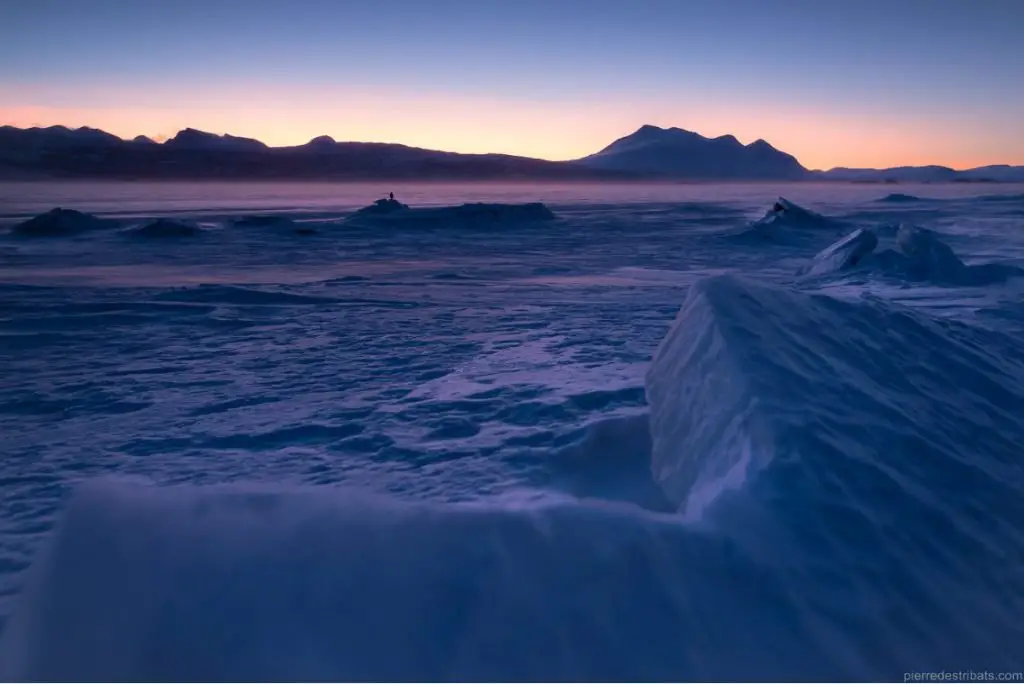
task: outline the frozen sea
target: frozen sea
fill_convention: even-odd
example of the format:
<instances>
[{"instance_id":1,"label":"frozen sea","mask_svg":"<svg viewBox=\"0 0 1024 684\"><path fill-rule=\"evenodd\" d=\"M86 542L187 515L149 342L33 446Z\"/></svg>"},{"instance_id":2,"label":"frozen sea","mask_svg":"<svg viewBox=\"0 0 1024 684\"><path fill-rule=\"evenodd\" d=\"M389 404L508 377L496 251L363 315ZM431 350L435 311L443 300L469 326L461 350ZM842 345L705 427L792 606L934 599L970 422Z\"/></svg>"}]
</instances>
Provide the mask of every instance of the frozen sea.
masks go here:
<instances>
[{"instance_id":1,"label":"frozen sea","mask_svg":"<svg viewBox=\"0 0 1024 684\"><path fill-rule=\"evenodd\" d=\"M1024 277L1024 187L1012 185L704 185L3 183L0 200L0 678L26 680L471 680L901 680L912 672L1021 672L1024 661ZM558 217L550 222L353 226L344 218L390 191L410 206L544 202ZM58 206L115 220L103 228L56 236L15 235L7 227ZM196 232L171 236L134 230L158 216L189 220ZM866 255L845 245L815 256L859 227L880 243ZM904 241L898 225L923 227L924 242ZM288 219L236 223L250 214ZM771 215L779 196L795 204Z\"/></svg>"}]
</instances>

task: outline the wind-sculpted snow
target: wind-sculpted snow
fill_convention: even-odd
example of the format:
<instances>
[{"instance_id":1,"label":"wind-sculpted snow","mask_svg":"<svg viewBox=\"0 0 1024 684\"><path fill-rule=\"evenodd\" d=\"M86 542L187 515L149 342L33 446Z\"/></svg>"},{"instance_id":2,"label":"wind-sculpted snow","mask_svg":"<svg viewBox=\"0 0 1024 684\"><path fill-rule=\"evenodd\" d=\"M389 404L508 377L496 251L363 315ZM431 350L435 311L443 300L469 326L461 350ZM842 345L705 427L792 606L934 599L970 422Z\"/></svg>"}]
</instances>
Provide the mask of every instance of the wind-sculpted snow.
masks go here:
<instances>
[{"instance_id":1,"label":"wind-sculpted snow","mask_svg":"<svg viewBox=\"0 0 1024 684\"><path fill-rule=\"evenodd\" d=\"M819 214L799 206L785 199L780 197L757 223L767 227L777 226L789 228L813 229L822 228L832 228L834 222Z\"/></svg>"},{"instance_id":2,"label":"wind-sculpted snow","mask_svg":"<svg viewBox=\"0 0 1024 684\"><path fill-rule=\"evenodd\" d=\"M1024 633L1014 614L1024 607L1024 578L1001 560L1024 551L1024 505L1017 493L1024 482L1018 454L1024 427L1017 407L1024 405L1024 346L1018 338L927 318L877 302L851 303L726 276L697 282L647 372L655 475L668 495L688 517L706 516L775 558L779 568L804 567L812 584L827 576L850 588L849 625L821 627L842 640L856 634L864 657L879 663L890 657L910 663L911 653L935 650L932 662L959 662L971 652L979 663L989 657L1020 658L999 650ZM865 629L873 621L877 631L872 637ZM1003 646L986 641L993 635Z\"/></svg>"},{"instance_id":3,"label":"wind-sculpted snow","mask_svg":"<svg viewBox=\"0 0 1024 684\"><path fill-rule=\"evenodd\" d=\"M489 504L449 505L405 503L343 490L159 487L136 483L96 483L80 489L24 593L23 610L9 625L0 648L0 674L4 679L101 681L448 680L890 679L902 668L922 668L939 659L953 669L1013 668L1018 662L1020 580L1002 569L1005 548L988 545L1021 508L981 474L988 498L946 501L944 484L934 498L881 500L871 486L893 487L884 471L873 478L842 461L832 467L794 464L786 474L795 490L768 511L713 532L687 528L666 517L638 517L627 508L554 496L507 498ZM964 474L941 459L930 476L927 463L907 467L922 487ZM995 525L973 542L965 529L943 527L944 512L970 512L975 526ZM808 589L823 581L834 587L829 597ZM996 591L1004 599L978 601Z\"/></svg>"},{"instance_id":4,"label":"wind-sculpted snow","mask_svg":"<svg viewBox=\"0 0 1024 684\"><path fill-rule=\"evenodd\" d=\"M3 227L60 205L112 219L113 228L31 241L4 229L0 248L0 680L688 681L893 681L912 671L1024 671L1024 580L1015 560L1024 556L1024 314L1016 268L1024 264L1021 214L1012 201L980 201L966 184L900 187L924 202L880 203L878 185L792 185L813 213L781 200L758 237L735 240L754 208L772 205L779 190L762 185L498 186L161 184L0 186ZM438 206L437 222L363 224L348 220L368 196L391 190L411 207ZM453 220L449 208L485 201L508 207L539 201L558 212L556 221ZM149 239L131 232L159 218L203 227L197 237Z\"/></svg>"},{"instance_id":5,"label":"wind-sculpted snow","mask_svg":"<svg viewBox=\"0 0 1024 684\"><path fill-rule=\"evenodd\" d=\"M804 208L790 201L780 197L762 217L743 229L737 236L741 241L768 242L783 244L793 244L818 239L822 235L830 235L848 230L849 226L841 221L829 218Z\"/></svg>"},{"instance_id":6,"label":"wind-sculpted snow","mask_svg":"<svg viewBox=\"0 0 1024 684\"><path fill-rule=\"evenodd\" d=\"M49 211L17 224L10 229L16 235L28 237L56 237L69 236L112 227L115 223L72 209L55 208Z\"/></svg>"},{"instance_id":7,"label":"wind-sculpted snow","mask_svg":"<svg viewBox=\"0 0 1024 684\"><path fill-rule=\"evenodd\" d=\"M868 272L872 271L913 282L929 281L934 283L964 286L979 286L1003 282L1010 278L1024 276L1024 269L1012 265L1000 264L966 265L934 231L905 224L897 226L882 226L872 229L861 228L842 238L813 257L808 265L799 270L798 274L805 277L816 277L837 274L857 268ZM886 239L886 243L880 242L878 233ZM880 244L886 244L885 248L879 249Z\"/></svg>"},{"instance_id":8,"label":"wind-sculpted snow","mask_svg":"<svg viewBox=\"0 0 1024 684\"><path fill-rule=\"evenodd\" d=\"M978 420L1000 433L992 436L990 461L972 464L992 477L1013 463L1008 445L1024 436L1024 428L1011 407L1024 398L1019 382L1024 380L1024 347L1019 342L965 326L940 325L911 313L875 303L851 303L723 276L696 282L646 374L653 440L653 472L672 500L689 513L698 515L723 485L741 486L754 472L770 467L781 471L791 467L807 468L824 479L829 468L844 469L840 456L830 461L831 444L859 443L857 451L877 472L874 476L909 477L927 462L939 472L971 464L951 446L956 434L969 434ZM912 458L893 451L900 444L915 445L924 451ZM841 366L856 367L856 372L838 372ZM866 435L861 423L873 426Z\"/></svg>"},{"instance_id":9,"label":"wind-sculpted snow","mask_svg":"<svg viewBox=\"0 0 1024 684\"><path fill-rule=\"evenodd\" d=\"M861 228L842 238L817 254L811 261L810 265L802 271L800 275L814 276L843 271L856 266L865 256L872 253L878 244L878 239L874 232Z\"/></svg>"},{"instance_id":10,"label":"wind-sculpted snow","mask_svg":"<svg viewBox=\"0 0 1024 684\"><path fill-rule=\"evenodd\" d=\"M901 225L896 235L896 244L901 254L906 257L908 274L924 279L930 279L942 281L953 281L967 277L969 270L948 245L941 241L933 231L907 225Z\"/></svg>"},{"instance_id":11,"label":"wind-sculpted snow","mask_svg":"<svg viewBox=\"0 0 1024 684\"><path fill-rule=\"evenodd\" d=\"M792 624L773 634L756 624L725 617L734 630L711 651L706 621L721 621L721 608L781 599L769 573L757 569L728 542L689 535L671 523L639 520L620 509L553 501L448 507L396 502L341 490L228 491L96 484L77 494L27 594L28 619L11 622L0 652L3 678L88 681L463 680L675 679L683 672L696 677L748 677L784 672L801 660L803 672L823 672L821 656L805 654L796 640L806 629ZM687 578L715 576L715 584L687 592Z\"/></svg>"}]
</instances>

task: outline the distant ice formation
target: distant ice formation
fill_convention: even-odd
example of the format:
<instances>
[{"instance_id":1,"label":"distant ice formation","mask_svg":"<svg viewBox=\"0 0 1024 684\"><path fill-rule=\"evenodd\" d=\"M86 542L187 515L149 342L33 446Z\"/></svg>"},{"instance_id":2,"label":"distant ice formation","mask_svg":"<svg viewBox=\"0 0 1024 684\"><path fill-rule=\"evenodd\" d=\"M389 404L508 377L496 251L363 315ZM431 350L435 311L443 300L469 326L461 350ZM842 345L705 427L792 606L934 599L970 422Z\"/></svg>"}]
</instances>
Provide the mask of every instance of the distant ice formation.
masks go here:
<instances>
[{"instance_id":1,"label":"distant ice formation","mask_svg":"<svg viewBox=\"0 0 1024 684\"><path fill-rule=\"evenodd\" d=\"M907 194L899 193L892 193L878 200L879 202L892 203L914 203L923 201L922 198Z\"/></svg>"},{"instance_id":2,"label":"distant ice formation","mask_svg":"<svg viewBox=\"0 0 1024 684\"><path fill-rule=\"evenodd\" d=\"M347 222L380 225L415 225L419 226L442 225L446 226L475 225L497 223L521 223L553 220L557 217L543 204L538 202L521 204L475 203L444 207L412 208L392 198L377 200L373 205L360 209L347 219Z\"/></svg>"},{"instance_id":3,"label":"distant ice formation","mask_svg":"<svg viewBox=\"0 0 1024 684\"><path fill-rule=\"evenodd\" d=\"M871 231L861 227L823 250L813 257L809 266L801 272L801 275L811 276L822 275L842 271L855 266L867 255L872 253L878 244L878 237Z\"/></svg>"},{"instance_id":4,"label":"distant ice formation","mask_svg":"<svg viewBox=\"0 0 1024 684\"><path fill-rule=\"evenodd\" d=\"M849 228L844 222L829 218L800 206L780 196L771 207L761 218L745 227L736 237L746 240L786 243L814 238L829 232L835 233Z\"/></svg>"},{"instance_id":5,"label":"distant ice formation","mask_svg":"<svg viewBox=\"0 0 1024 684\"><path fill-rule=\"evenodd\" d=\"M755 225L767 227L778 227L810 229L833 227L834 222L822 215L804 208L780 196L773 205Z\"/></svg>"},{"instance_id":6,"label":"distant ice formation","mask_svg":"<svg viewBox=\"0 0 1024 684\"><path fill-rule=\"evenodd\" d=\"M357 216L383 215L408 210L409 206L396 200L393 197L376 200L373 204L358 210L355 214Z\"/></svg>"},{"instance_id":7,"label":"distant ice formation","mask_svg":"<svg viewBox=\"0 0 1024 684\"><path fill-rule=\"evenodd\" d=\"M896 236L896 245L900 253L907 258L908 271L923 278L937 280L956 280L963 275L968 268L956 255L952 249L942 241L934 231L904 224L900 226Z\"/></svg>"},{"instance_id":8,"label":"distant ice formation","mask_svg":"<svg viewBox=\"0 0 1024 684\"><path fill-rule=\"evenodd\" d=\"M11 230L14 234L31 237L53 237L68 236L110 227L114 224L110 220L101 219L93 215L70 209L64 209L58 207L13 226Z\"/></svg>"},{"instance_id":9,"label":"distant ice formation","mask_svg":"<svg viewBox=\"0 0 1024 684\"><path fill-rule=\"evenodd\" d=\"M1010 277L1024 276L1024 270L1013 266L998 264L966 265L934 231L901 223L898 227L882 226L875 230L861 228L842 238L813 257L808 265L801 269L797 275L808 277L826 276L861 267L912 281L931 281L936 283L966 286L981 285L1003 281ZM879 236L887 238L888 248L879 250Z\"/></svg>"},{"instance_id":10,"label":"distant ice formation","mask_svg":"<svg viewBox=\"0 0 1024 684\"><path fill-rule=\"evenodd\" d=\"M199 226L191 222L175 219L161 218L133 229L131 233L139 237L150 238L178 238L199 236L203 231Z\"/></svg>"}]
</instances>

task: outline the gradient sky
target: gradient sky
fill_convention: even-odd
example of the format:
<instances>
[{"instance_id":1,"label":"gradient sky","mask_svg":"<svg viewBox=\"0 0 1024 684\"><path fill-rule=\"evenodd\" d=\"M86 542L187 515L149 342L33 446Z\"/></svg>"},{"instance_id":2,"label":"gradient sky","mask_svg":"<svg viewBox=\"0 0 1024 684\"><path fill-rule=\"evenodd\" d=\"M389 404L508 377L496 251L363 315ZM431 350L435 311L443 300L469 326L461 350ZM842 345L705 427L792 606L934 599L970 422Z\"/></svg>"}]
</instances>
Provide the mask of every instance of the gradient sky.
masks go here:
<instances>
[{"instance_id":1,"label":"gradient sky","mask_svg":"<svg viewBox=\"0 0 1024 684\"><path fill-rule=\"evenodd\" d=\"M325 133L339 140L374 140L465 152L500 152L566 160L589 154L646 123L687 128L712 137L730 132L746 143L762 137L814 168L940 164L961 168L995 163L1024 164L1024 0L331 0L0 0L0 124L94 126L124 137L167 137L185 126L258 138L271 145L298 144Z\"/></svg>"}]
</instances>

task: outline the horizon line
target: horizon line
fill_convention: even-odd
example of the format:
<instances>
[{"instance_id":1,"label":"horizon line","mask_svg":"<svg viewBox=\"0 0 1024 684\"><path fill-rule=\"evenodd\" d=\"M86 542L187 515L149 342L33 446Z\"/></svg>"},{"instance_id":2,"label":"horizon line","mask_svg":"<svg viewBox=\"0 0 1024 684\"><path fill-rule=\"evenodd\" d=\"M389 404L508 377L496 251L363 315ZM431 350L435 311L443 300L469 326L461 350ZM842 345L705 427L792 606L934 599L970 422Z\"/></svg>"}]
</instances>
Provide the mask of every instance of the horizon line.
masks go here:
<instances>
[{"instance_id":1,"label":"horizon line","mask_svg":"<svg viewBox=\"0 0 1024 684\"><path fill-rule=\"evenodd\" d=\"M910 164L882 167L833 166L826 168L812 168L805 166L796 156L777 147L761 136L748 143L743 143L736 135L729 133L712 137L677 126L665 127L649 124L644 124L610 142L600 149L582 157L559 159L502 152L462 152L395 141L367 140L339 140L328 134L315 135L304 142L289 144L271 144L254 137L236 135L229 132L219 132L187 126L176 131L174 135L149 135L141 133L131 137L126 137L95 126L84 125L76 127L63 124L19 126L15 124L2 124L0 129L12 129L21 131L62 129L72 132L87 130L99 132L113 137L125 143L131 143L143 137L154 145L164 145L188 130L220 138L231 138L256 142L269 150L293 149L307 146L318 140L329 139L335 145L363 144L395 146L425 151L468 156L488 156L507 157L553 163L569 163L576 162L597 154L616 141L633 135L645 128L651 128L664 131L677 130L697 135L708 141L731 137L746 148L759 142L765 143L777 151L791 156L809 173L826 173L834 171L892 171L910 169L944 169L956 172L964 172L992 168L1024 168L1024 164L1002 163L986 164L958 168L950 165L935 163L915 165Z\"/></svg>"}]
</instances>

